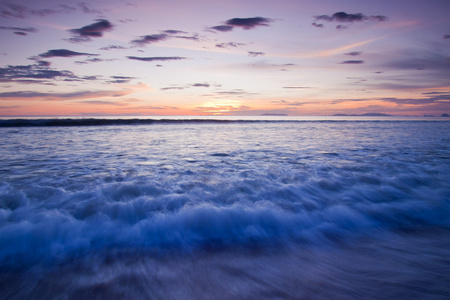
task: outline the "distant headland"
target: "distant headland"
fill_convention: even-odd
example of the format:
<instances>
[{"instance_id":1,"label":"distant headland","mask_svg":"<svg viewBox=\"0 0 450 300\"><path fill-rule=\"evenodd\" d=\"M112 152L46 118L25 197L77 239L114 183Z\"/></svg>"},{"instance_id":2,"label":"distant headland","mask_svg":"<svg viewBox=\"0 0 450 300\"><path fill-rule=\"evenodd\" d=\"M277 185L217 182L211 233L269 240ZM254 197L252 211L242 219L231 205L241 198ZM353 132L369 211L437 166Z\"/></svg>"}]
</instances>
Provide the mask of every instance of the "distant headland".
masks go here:
<instances>
[{"instance_id":1,"label":"distant headland","mask_svg":"<svg viewBox=\"0 0 450 300\"><path fill-rule=\"evenodd\" d=\"M382 113L365 113L363 114L335 114L331 116L393 116L388 114Z\"/></svg>"},{"instance_id":2,"label":"distant headland","mask_svg":"<svg viewBox=\"0 0 450 300\"><path fill-rule=\"evenodd\" d=\"M287 114L283 114L269 113L263 113L265 114L261 114L261 116L288 116Z\"/></svg>"}]
</instances>

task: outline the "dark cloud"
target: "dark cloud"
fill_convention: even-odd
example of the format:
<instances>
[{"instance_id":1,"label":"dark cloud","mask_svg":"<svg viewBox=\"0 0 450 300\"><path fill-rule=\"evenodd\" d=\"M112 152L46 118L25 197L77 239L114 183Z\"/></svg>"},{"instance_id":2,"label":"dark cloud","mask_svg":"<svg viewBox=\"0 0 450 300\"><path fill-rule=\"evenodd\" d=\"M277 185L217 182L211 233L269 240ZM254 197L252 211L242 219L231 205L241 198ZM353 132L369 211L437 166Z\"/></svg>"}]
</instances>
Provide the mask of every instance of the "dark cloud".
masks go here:
<instances>
[{"instance_id":1,"label":"dark cloud","mask_svg":"<svg viewBox=\"0 0 450 300\"><path fill-rule=\"evenodd\" d=\"M268 23L270 23L272 20L268 18L258 17L255 17L251 18L236 18L230 19L225 22L226 25L236 27L240 27L247 30L252 29L258 26L269 26Z\"/></svg>"},{"instance_id":2,"label":"dark cloud","mask_svg":"<svg viewBox=\"0 0 450 300\"><path fill-rule=\"evenodd\" d=\"M178 30L165 30L161 32L164 34L172 35L183 34L187 34L187 32Z\"/></svg>"},{"instance_id":3,"label":"dark cloud","mask_svg":"<svg viewBox=\"0 0 450 300\"><path fill-rule=\"evenodd\" d=\"M206 83L196 83L191 85L193 87L210 87L210 84Z\"/></svg>"},{"instance_id":4,"label":"dark cloud","mask_svg":"<svg viewBox=\"0 0 450 300\"><path fill-rule=\"evenodd\" d=\"M36 64L30 65L15 65L17 66L10 65L4 68L0 68L0 82L8 82L31 83L49 83L49 80L60 79L73 79L77 78L72 72L65 70L55 70L48 68L49 63L44 61L40 61Z\"/></svg>"},{"instance_id":5,"label":"dark cloud","mask_svg":"<svg viewBox=\"0 0 450 300\"><path fill-rule=\"evenodd\" d=\"M337 12L332 15L323 15L315 16L315 20L318 21L336 22L343 23L348 23L368 21L375 21L379 22L388 20L386 16L378 15L367 16L361 13L355 13ZM336 25L336 29L341 30L349 28L344 25ZM323 27L323 24L312 23L313 26L318 27Z\"/></svg>"},{"instance_id":6,"label":"dark cloud","mask_svg":"<svg viewBox=\"0 0 450 300\"><path fill-rule=\"evenodd\" d=\"M439 104L445 103L450 106L449 99L450 101L450 94L442 94L444 95L433 96L435 97L421 98L383 98L377 99L387 102L391 102L399 104L425 105L428 104L441 103Z\"/></svg>"},{"instance_id":7,"label":"dark cloud","mask_svg":"<svg viewBox=\"0 0 450 300\"><path fill-rule=\"evenodd\" d=\"M450 94L450 92L425 92L421 94L426 95L439 95L446 94Z\"/></svg>"},{"instance_id":8,"label":"dark cloud","mask_svg":"<svg viewBox=\"0 0 450 300\"><path fill-rule=\"evenodd\" d=\"M368 20L381 21L386 21L387 17L379 15L375 16L368 16L364 15L361 13L350 14L345 12L337 12L330 16L326 15L315 16L316 21L317 20L321 20L331 22L333 21L338 22L359 22Z\"/></svg>"},{"instance_id":9,"label":"dark cloud","mask_svg":"<svg viewBox=\"0 0 450 300\"><path fill-rule=\"evenodd\" d=\"M195 34L191 36L184 36L178 35L173 37L176 38L190 40L195 41L199 41L199 36L196 34Z\"/></svg>"},{"instance_id":10,"label":"dark cloud","mask_svg":"<svg viewBox=\"0 0 450 300\"><path fill-rule=\"evenodd\" d=\"M340 63L341 64L361 64L365 62L362 60L347 60Z\"/></svg>"},{"instance_id":11,"label":"dark cloud","mask_svg":"<svg viewBox=\"0 0 450 300\"><path fill-rule=\"evenodd\" d=\"M44 53L40 54L39 53L39 57L49 58L54 57L65 57L84 56L98 56L98 54L94 54L77 52L65 49L53 49L55 50L50 50Z\"/></svg>"},{"instance_id":12,"label":"dark cloud","mask_svg":"<svg viewBox=\"0 0 450 300\"><path fill-rule=\"evenodd\" d=\"M110 83L114 83L121 84L128 83L132 80L136 78L135 77L121 76L112 76L109 78L113 79L105 82Z\"/></svg>"},{"instance_id":13,"label":"dark cloud","mask_svg":"<svg viewBox=\"0 0 450 300\"><path fill-rule=\"evenodd\" d=\"M75 63L80 65L85 64L91 63L104 62L109 62L117 60L115 59L107 59L93 58L89 58L91 59L87 59L83 61L75 61Z\"/></svg>"},{"instance_id":14,"label":"dark cloud","mask_svg":"<svg viewBox=\"0 0 450 300\"><path fill-rule=\"evenodd\" d=\"M349 28L348 27L344 25L338 25L337 24L336 29L341 30Z\"/></svg>"},{"instance_id":15,"label":"dark cloud","mask_svg":"<svg viewBox=\"0 0 450 300\"><path fill-rule=\"evenodd\" d=\"M241 28L247 30L252 29L259 26L269 26L268 22L269 23L272 22L272 19L260 17L254 17L250 18L233 18L226 21L225 20L225 25L220 25L207 28L210 30L223 32L227 32L232 31L235 27Z\"/></svg>"},{"instance_id":16,"label":"dark cloud","mask_svg":"<svg viewBox=\"0 0 450 300\"><path fill-rule=\"evenodd\" d=\"M248 55L252 57L261 56L266 55L264 54L266 53L262 52L248 51Z\"/></svg>"},{"instance_id":17,"label":"dark cloud","mask_svg":"<svg viewBox=\"0 0 450 300\"><path fill-rule=\"evenodd\" d=\"M76 36L68 40L74 42L77 42L90 41L92 37L102 37L104 33L104 32L109 31L113 28L113 26L108 20L102 19L98 19L96 23L91 24L77 29L73 29L67 30L71 33L75 35Z\"/></svg>"},{"instance_id":18,"label":"dark cloud","mask_svg":"<svg viewBox=\"0 0 450 300\"><path fill-rule=\"evenodd\" d=\"M186 88L187 87L163 87L165 88L161 88L161 90L182 90Z\"/></svg>"},{"instance_id":19,"label":"dark cloud","mask_svg":"<svg viewBox=\"0 0 450 300\"><path fill-rule=\"evenodd\" d=\"M314 25L313 26L318 28L322 28L325 26L323 24L319 24L314 22L310 25Z\"/></svg>"},{"instance_id":20,"label":"dark cloud","mask_svg":"<svg viewBox=\"0 0 450 300\"><path fill-rule=\"evenodd\" d=\"M153 61L166 61L179 60L188 59L185 57L177 57L179 56L171 57L142 57L130 56L126 56L128 59L135 60L150 62Z\"/></svg>"},{"instance_id":21,"label":"dark cloud","mask_svg":"<svg viewBox=\"0 0 450 300\"><path fill-rule=\"evenodd\" d=\"M100 48L100 50L107 50L105 51L114 50L121 50L128 49L127 47L116 45L111 45L104 47Z\"/></svg>"},{"instance_id":22,"label":"dark cloud","mask_svg":"<svg viewBox=\"0 0 450 300\"><path fill-rule=\"evenodd\" d=\"M140 46L144 46L147 44L163 41L170 37L166 34L152 34L154 35L150 35L140 36L139 39L138 39L131 41L131 43L136 44Z\"/></svg>"},{"instance_id":23,"label":"dark cloud","mask_svg":"<svg viewBox=\"0 0 450 300\"><path fill-rule=\"evenodd\" d=\"M68 93L46 93L30 91L22 91L6 92L0 93L0 98L22 98L31 99L36 98L40 99L44 98L47 100L73 100L94 98L109 97L119 97L124 96L130 93L132 91L125 90L121 91L83 91Z\"/></svg>"},{"instance_id":24,"label":"dark cloud","mask_svg":"<svg viewBox=\"0 0 450 300\"><path fill-rule=\"evenodd\" d=\"M243 43L229 42L227 43L222 43L216 44L216 47L219 48L226 48L224 49L231 48L235 48L240 46L244 46L245 44Z\"/></svg>"},{"instance_id":25,"label":"dark cloud","mask_svg":"<svg viewBox=\"0 0 450 300\"><path fill-rule=\"evenodd\" d=\"M344 54L346 55L353 56L357 56L361 54L363 52L357 51L354 51L350 52Z\"/></svg>"},{"instance_id":26,"label":"dark cloud","mask_svg":"<svg viewBox=\"0 0 450 300\"><path fill-rule=\"evenodd\" d=\"M444 35L443 38L446 39L450 39L450 35Z\"/></svg>"},{"instance_id":27,"label":"dark cloud","mask_svg":"<svg viewBox=\"0 0 450 300\"><path fill-rule=\"evenodd\" d=\"M37 29L32 27L14 27L0 26L0 30L9 30L13 31L14 34L19 35L25 36L26 35L29 33L32 33L37 32Z\"/></svg>"},{"instance_id":28,"label":"dark cloud","mask_svg":"<svg viewBox=\"0 0 450 300\"><path fill-rule=\"evenodd\" d=\"M216 31L224 32L228 32L233 30L233 26L225 25L220 25L211 27L208 28Z\"/></svg>"},{"instance_id":29,"label":"dark cloud","mask_svg":"<svg viewBox=\"0 0 450 300\"><path fill-rule=\"evenodd\" d=\"M22 19L28 16L38 16L42 17L54 14L81 12L89 14L99 14L103 13L103 11L90 8L87 4L83 2L79 2L74 6L66 4L58 5L52 8L36 9L29 8L28 6L17 4L10 3L6 3L0 4L0 16L7 18L20 18Z\"/></svg>"}]
</instances>

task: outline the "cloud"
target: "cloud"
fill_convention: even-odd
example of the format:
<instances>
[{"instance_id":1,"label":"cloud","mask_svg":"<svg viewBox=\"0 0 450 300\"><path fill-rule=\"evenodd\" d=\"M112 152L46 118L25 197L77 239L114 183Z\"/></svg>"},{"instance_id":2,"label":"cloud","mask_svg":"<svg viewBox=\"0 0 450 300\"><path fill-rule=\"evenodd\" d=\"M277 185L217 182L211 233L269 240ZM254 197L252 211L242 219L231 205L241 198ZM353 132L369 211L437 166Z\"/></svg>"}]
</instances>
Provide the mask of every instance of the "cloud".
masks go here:
<instances>
[{"instance_id":1,"label":"cloud","mask_svg":"<svg viewBox=\"0 0 450 300\"><path fill-rule=\"evenodd\" d=\"M450 39L450 35L444 35L443 38L446 39Z\"/></svg>"},{"instance_id":2,"label":"cloud","mask_svg":"<svg viewBox=\"0 0 450 300\"><path fill-rule=\"evenodd\" d=\"M350 52L344 54L346 55L353 56L357 56L361 54L363 52L357 51L354 51Z\"/></svg>"},{"instance_id":3,"label":"cloud","mask_svg":"<svg viewBox=\"0 0 450 300\"><path fill-rule=\"evenodd\" d=\"M32 27L14 27L0 26L0 30L9 30L13 31L14 34L19 35L27 35L28 33L32 33L37 32L37 29Z\"/></svg>"},{"instance_id":4,"label":"cloud","mask_svg":"<svg viewBox=\"0 0 450 300\"><path fill-rule=\"evenodd\" d=\"M287 89L307 89L311 87L309 87L295 86L287 86L282 88Z\"/></svg>"},{"instance_id":5,"label":"cloud","mask_svg":"<svg viewBox=\"0 0 450 300\"><path fill-rule=\"evenodd\" d=\"M131 41L131 43L136 44L140 46L144 46L147 44L163 41L169 38L169 35L167 34L152 34L154 35L150 35L140 36L140 38L135 40Z\"/></svg>"},{"instance_id":6,"label":"cloud","mask_svg":"<svg viewBox=\"0 0 450 300\"><path fill-rule=\"evenodd\" d=\"M255 17L251 18L236 18L230 19L225 22L226 25L236 27L240 27L247 30L252 29L258 26L269 26L268 23L270 23L272 20L268 18L258 17Z\"/></svg>"},{"instance_id":7,"label":"cloud","mask_svg":"<svg viewBox=\"0 0 450 300\"><path fill-rule=\"evenodd\" d=\"M325 26L323 24L319 24L314 22L310 25L314 25L313 26L318 28L322 28Z\"/></svg>"},{"instance_id":8,"label":"cloud","mask_svg":"<svg viewBox=\"0 0 450 300\"><path fill-rule=\"evenodd\" d=\"M340 62L340 64L362 64L365 62L362 60L348 60Z\"/></svg>"},{"instance_id":9,"label":"cloud","mask_svg":"<svg viewBox=\"0 0 450 300\"><path fill-rule=\"evenodd\" d=\"M391 102L399 104L423 105L429 104L440 103L444 103L450 106L450 94L442 94L444 95L433 96L435 97L419 98L383 98L377 99L387 102Z\"/></svg>"},{"instance_id":10,"label":"cloud","mask_svg":"<svg viewBox=\"0 0 450 300\"><path fill-rule=\"evenodd\" d=\"M317 20L321 20L331 22L333 21L338 22L344 23L345 22L360 22L368 20L381 21L386 21L388 17L379 15L375 16L368 16L364 15L361 13L350 14L345 12L337 12L330 16L328 15L323 15L315 16L316 21Z\"/></svg>"},{"instance_id":11,"label":"cloud","mask_svg":"<svg viewBox=\"0 0 450 300\"><path fill-rule=\"evenodd\" d=\"M233 26L225 25L219 25L217 26L209 27L209 29L210 29L222 32L228 32L233 30Z\"/></svg>"},{"instance_id":12,"label":"cloud","mask_svg":"<svg viewBox=\"0 0 450 300\"><path fill-rule=\"evenodd\" d=\"M121 50L128 49L127 47L116 45L108 45L110 46L106 46L99 49L99 50L103 50L107 51L112 50Z\"/></svg>"},{"instance_id":13,"label":"cloud","mask_svg":"<svg viewBox=\"0 0 450 300\"><path fill-rule=\"evenodd\" d=\"M82 42L91 41L92 36L93 37L102 37L104 33L104 32L112 30L113 26L108 20L102 19L98 19L96 23L91 24L77 29L73 29L67 30L74 35L76 36L74 37L69 39L69 41L74 42Z\"/></svg>"},{"instance_id":14,"label":"cloud","mask_svg":"<svg viewBox=\"0 0 450 300\"><path fill-rule=\"evenodd\" d=\"M207 28L210 30L223 32L227 32L231 31L235 28L241 28L247 30L253 29L259 26L269 26L268 22L269 23L273 21L272 19L261 17L254 17L250 18L233 18L226 21L225 20L225 25L220 25Z\"/></svg>"},{"instance_id":15,"label":"cloud","mask_svg":"<svg viewBox=\"0 0 450 300\"><path fill-rule=\"evenodd\" d=\"M164 34L172 35L181 34L187 34L187 32L178 30L165 30L161 32Z\"/></svg>"},{"instance_id":16,"label":"cloud","mask_svg":"<svg viewBox=\"0 0 450 300\"><path fill-rule=\"evenodd\" d=\"M137 78L134 77L122 76L113 76L109 77L113 79L114 80L106 81L108 83L114 83L121 84L128 83L132 80Z\"/></svg>"},{"instance_id":17,"label":"cloud","mask_svg":"<svg viewBox=\"0 0 450 300\"><path fill-rule=\"evenodd\" d=\"M177 57L179 56L171 57L142 57L130 56L126 56L128 59L135 60L150 62L153 61L166 61L179 60L188 59L185 57Z\"/></svg>"},{"instance_id":18,"label":"cloud","mask_svg":"<svg viewBox=\"0 0 450 300\"><path fill-rule=\"evenodd\" d=\"M30 65L15 65L17 66L10 65L4 68L0 68L0 82L8 82L31 83L48 83L50 79L73 79L77 78L72 72L65 70L60 71L48 68L49 65L48 62L40 61L36 64Z\"/></svg>"},{"instance_id":19,"label":"cloud","mask_svg":"<svg viewBox=\"0 0 450 300\"><path fill-rule=\"evenodd\" d=\"M248 51L248 55L252 57L262 56L266 54L263 52Z\"/></svg>"},{"instance_id":20,"label":"cloud","mask_svg":"<svg viewBox=\"0 0 450 300\"><path fill-rule=\"evenodd\" d=\"M341 30L347 29L349 27L342 25L338 25L337 24L336 29Z\"/></svg>"},{"instance_id":21,"label":"cloud","mask_svg":"<svg viewBox=\"0 0 450 300\"><path fill-rule=\"evenodd\" d=\"M244 46L245 44L243 43L230 42L226 43L221 43L214 45L218 48L226 48L224 49L231 48L235 48L240 46Z\"/></svg>"},{"instance_id":22,"label":"cloud","mask_svg":"<svg viewBox=\"0 0 450 300\"><path fill-rule=\"evenodd\" d=\"M39 57L49 58L54 57L65 57L84 56L98 56L98 54L94 54L77 52L65 49L53 49L55 50L50 50L44 53L40 54L39 53Z\"/></svg>"},{"instance_id":23,"label":"cloud","mask_svg":"<svg viewBox=\"0 0 450 300\"><path fill-rule=\"evenodd\" d=\"M109 97L122 97L133 92L130 90L123 90L121 91L83 91L68 93L46 93L30 91L22 91L6 92L0 93L0 98L10 99L13 98L22 98L33 100L33 99L42 100L42 99L49 100L75 100L96 98Z\"/></svg>"},{"instance_id":24,"label":"cloud","mask_svg":"<svg viewBox=\"0 0 450 300\"><path fill-rule=\"evenodd\" d=\"M210 84L206 83L196 83L191 85L193 87L210 87Z\"/></svg>"},{"instance_id":25,"label":"cloud","mask_svg":"<svg viewBox=\"0 0 450 300\"><path fill-rule=\"evenodd\" d=\"M81 65L90 63L103 62L109 62L117 60L115 59L106 59L94 58L90 58L88 59L87 59L83 61L75 61L76 64Z\"/></svg>"},{"instance_id":26,"label":"cloud","mask_svg":"<svg viewBox=\"0 0 450 300\"><path fill-rule=\"evenodd\" d=\"M38 16L42 17L54 14L81 12L88 14L100 14L104 12L101 10L93 9L87 6L87 4L83 2L80 2L73 6L65 4L58 5L52 8L32 9L24 5L9 3L0 4L0 16L7 18L19 18L23 19L29 16Z\"/></svg>"},{"instance_id":27,"label":"cloud","mask_svg":"<svg viewBox=\"0 0 450 300\"><path fill-rule=\"evenodd\" d=\"M161 88L161 90L182 90L186 88L187 87L163 87L165 88Z\"/></svg>"}]
</instances>

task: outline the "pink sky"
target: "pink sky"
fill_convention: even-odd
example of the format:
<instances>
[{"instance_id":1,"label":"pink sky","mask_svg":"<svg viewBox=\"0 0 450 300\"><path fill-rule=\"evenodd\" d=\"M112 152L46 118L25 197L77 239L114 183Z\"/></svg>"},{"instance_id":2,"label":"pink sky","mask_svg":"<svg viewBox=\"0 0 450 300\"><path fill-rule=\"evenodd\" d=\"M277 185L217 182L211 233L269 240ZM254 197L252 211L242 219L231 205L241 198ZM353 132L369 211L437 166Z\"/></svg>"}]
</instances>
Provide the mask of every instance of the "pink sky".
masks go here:
<instances>
[{"instance_id":1,"label":"pink sky","mask_svg":"<svg viewBox=\"0 0 450 300\"><path fill-rule=\"evenodd\" d=\"M418 116L450 114L450 0L388 0L368 1L352 0L206 1L167 1L121 0L84 2L56 0L40 1L22 0L8 1L0 0L0 116L186 115L257 115L268 113L295 115L315 115L381 113Z\"/></svg>"}]
</instances>

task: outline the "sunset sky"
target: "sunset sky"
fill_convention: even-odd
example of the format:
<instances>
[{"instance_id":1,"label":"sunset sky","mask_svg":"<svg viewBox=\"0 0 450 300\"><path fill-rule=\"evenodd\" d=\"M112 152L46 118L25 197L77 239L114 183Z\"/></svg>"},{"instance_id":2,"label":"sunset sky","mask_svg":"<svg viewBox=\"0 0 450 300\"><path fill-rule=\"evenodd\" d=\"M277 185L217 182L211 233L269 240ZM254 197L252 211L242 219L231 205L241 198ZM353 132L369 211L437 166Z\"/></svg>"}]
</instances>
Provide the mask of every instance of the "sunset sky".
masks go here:
<instances>
[{"instance_id":1,"label":"sunset sky","mask_svg":"<svg viewBox=\"0 0 450 300\"><path fill-rule=\"evenodd\" d=\"M263 114L314 115L381 113L416 116L450 114L450 0L276 0L196 0L111 0L82 2L66 0L0 0L0 116L92 116L115 115L259 115Z\"/></svg>"}]
</instances>

